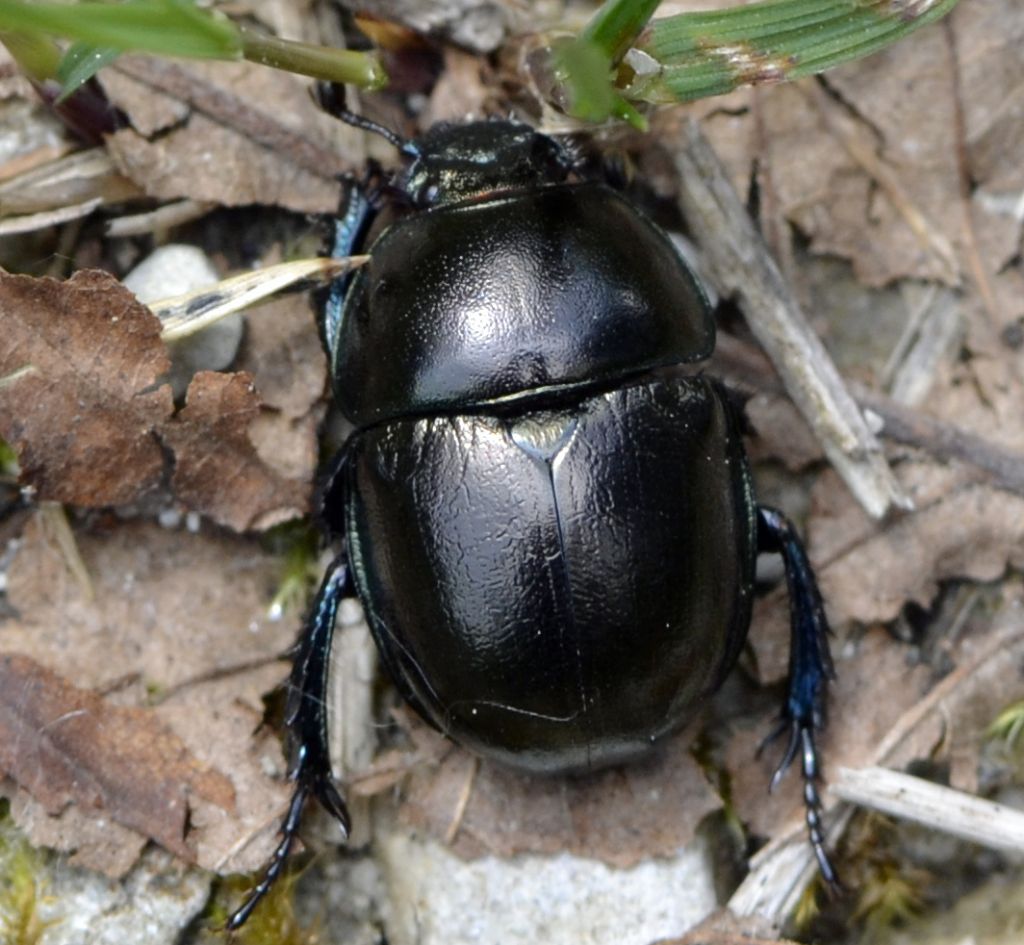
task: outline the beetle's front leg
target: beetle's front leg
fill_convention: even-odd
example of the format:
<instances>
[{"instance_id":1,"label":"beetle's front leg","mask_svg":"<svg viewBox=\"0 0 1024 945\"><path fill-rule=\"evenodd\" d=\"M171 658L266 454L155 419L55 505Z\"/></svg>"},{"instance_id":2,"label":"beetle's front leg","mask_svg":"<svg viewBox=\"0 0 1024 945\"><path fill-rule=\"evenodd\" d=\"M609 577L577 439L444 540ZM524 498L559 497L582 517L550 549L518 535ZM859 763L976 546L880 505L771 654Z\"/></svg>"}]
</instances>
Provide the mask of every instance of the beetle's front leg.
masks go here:
<instances>
[{"instance_id":1,"label":"beetle's front leg","mask_svg":"<svg viewBox=\"0 0 1024 945\"><path fill-rule=\"evenodd\" d=\"M302 812L308 799L313 797L336 818L345 836L349 832L349 818L345 803L334 782L330 762L327 729L328 716L327 703L328 672L333 632L338 609L342 600L355 595L347 554L344 549L330 565L316 597L302 635L294 651L294 660L290 678L285 720L292 745L292 754L289 778L294 784L293 794L281 827L281 839L266 867L262 878L241 907L233 913L227 924L228 931L236 931L246 922L255 907L280 876L299 829Z\"/></svg>"},{"instance_id":2,"label":"beetle's front leg","mask_svg":"<svg viewBox=\"0 0 1024 945\"><path fill-rule=\"evenodd\" d=\"M768 741L788 730L789 740L782 759L772 776L771 787L775 787L799 752L804 780L804 799L808 832L823 877L830 886L838 887L838 879L826 852L821 820L821 805L816 783L819 776L819 756L813 734L824 726L824 700L828 681L835 678L827 639L829 630L819 589L804 547L791 523L777 510L763 506L758 509L758 551L779 553L783 558L790 602L791 632L788 691L779 726Z\"/></svg>"},{"instance_id":3,"label":"beetle's front leg","mask_svg":"<svg viewBox=\"0 0 1024 945\"><path fill-rule=\"evenodd\" d=\"M358 182L354 177L345 178L346 191L339 214L332 220L327 250L331 258L343 258L352 255L365 239L367 232L377 213L376 203L378 191L370 186L376 171L371 169L364 180ZM354 272L348 271L335 278L320 297L318 308L322 339L331 364L335 359L342 314L346 297Z\"/></svg>"}]
</instances>

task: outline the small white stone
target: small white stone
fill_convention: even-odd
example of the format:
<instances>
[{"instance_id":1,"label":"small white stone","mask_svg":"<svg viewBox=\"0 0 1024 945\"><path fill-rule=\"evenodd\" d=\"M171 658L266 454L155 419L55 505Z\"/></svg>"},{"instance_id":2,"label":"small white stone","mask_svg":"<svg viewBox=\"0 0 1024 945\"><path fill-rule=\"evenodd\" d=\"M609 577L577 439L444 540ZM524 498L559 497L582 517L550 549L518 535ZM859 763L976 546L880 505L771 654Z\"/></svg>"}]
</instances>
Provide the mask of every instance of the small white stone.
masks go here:
<instances>
[{"instance_id":1,"label":"small white stone","mask_svg":"<svg viewBox=\"0 0 1024 945\"><path fill-rule=\"evenodd\" d=\"M630 869L616 869L603 863L566 854L551 857L525 855L506 860L489 856L467 862L457 857L439 842L394 832L379 838L379 857L388 887L389 914L386 918L388 941L394 945L555 945L647 945L659 939L679 936L716 909L710 854L703 842L696 841L672 859L650 860Z\"/></svg>"},{"instance_id":2,"label":"small white stone","mask_svg":"<svg viewBox=\"0 0 1024 945\"><path fill-rule=\"evenodd\" d=\"M126 275L123 282L140 300L147 303L179 295L218 283L219 275L211 260L198 247L180 244L168 244L157 249ZM228 367L236 356L244 328L242 314L235 313L190 336L167 346L172 362L170 378L176 400L182 399L193 375L200 370L222 370Z\"/></svg>"}]
</instances>

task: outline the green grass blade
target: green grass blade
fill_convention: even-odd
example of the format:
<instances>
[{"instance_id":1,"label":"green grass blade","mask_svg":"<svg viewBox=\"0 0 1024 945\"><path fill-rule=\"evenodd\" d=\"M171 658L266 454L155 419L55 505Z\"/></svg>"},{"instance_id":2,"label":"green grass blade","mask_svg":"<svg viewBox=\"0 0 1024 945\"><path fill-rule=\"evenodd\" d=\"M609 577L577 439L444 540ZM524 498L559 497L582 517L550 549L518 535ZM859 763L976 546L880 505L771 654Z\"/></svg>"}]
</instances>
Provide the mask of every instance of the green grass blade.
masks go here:
<instances>
[{"instance_id":1,"label":"green grass blade","mask_svg":"<svg viewBox=\"0 0 1024 945\"><path fill-rule=\"evenodd\" d=\"M556 40L541 55L541 59L533 64L541 66L536 74L563 110L581 120L597 123L613 116L625 119L638 127L645 127L645 121L632 104L624 98L614 82L614 74L621 58L639 35L661 0L606 0L577 37Z\"/></svg>"},{"instance_id":2,"label":"green grass blade","mask_svg":"<svg viewBox=\"0 0 1024 945\"><path fill-rule=\"evenodd\" d=\"M18 66L29 79L39 82L55 78L59 67L61 52L57 44L46 36L31 33L6 30L3 24L2 13L0 13L0 41L7 49Z\"/></svg>"},{"instance_id":3,"label":"green grass blade","mask_svg":"<svg viewBox=\"0 0 1024 945\"><path fill-rule=\"evenodd\" d=\"M0 40L22 51L14 53L20 64L39 80L53 78L58 72L64 84L63 99L122 52L139 52L171 57L214 59L246 59L262 64L331 81L373 89L384 87L388 79L377 55L276 39L240 27L218 13L201 9L191 0L127 0L121 4L83 0L74 4L49 0L0 0ZM71 39L75 43L58 65L45 37L49 35ZM46 62L37 68L41 50L47 52Z\"/></svg>"},{"instance_id":4,"label":"green grass blade","mask_svg":"<svg viewBox=\"0 0 1024 945\"><path fill-rule=\"evenodd\" d=\"M59 63L56 76L62 88L58 103L65 101L79 88L93 77L102 68L114 61L120 54L120 50L110 47L104 47L78 42L69 47Z\"/></svg>"},{"instance_id":5,"label":"green grass blade","mask_svg":"<svg viewBox=\"0 0 1024 945\"><path fill-rule=\"evenodd\" d=\"M659 4L660 0L607 0L593 16L578 38L580 42L587 43L601 51L610 64L616 64L635 40Z\"/></svg>"},{"instance_id":6,"label":"green grass blade","mask_svg":"<svg viewBox=\"0 0 1024 945\"><path fill-rule=\"evenodd\" d=\"M57 35L94 46L151 53L166 56L196 58L238 58L241 53L241 41L236 27L223 16L199 10L190 0L134 0L118 4L85 1L72 4L34 0L0 0L0 31L23 31Z\"/></svg>"},{"instance_id":7,"label":"green grass blade","mask_svg":"<svg viewBox=\"0 0 1024 945\"><path fill-rule=\"evenodd\" d=\"M849 60L869 55L949 13L959 0L764 0L747 6L715 12L682 14L652 21L636 44L636 50L647 55L660 68L624 89L628 98L654 103L678 102L727 92L742 85L777 82L815 74Z\"/></svg>"},{"instance_id":8,"label":"green grass blade","mask_svg":"<svg viewBox=\"0 0 1024 945\"><path fill-rule=\"evenodd\" d=\"M243 27L241 31L244 57L249 61L337 83L352 84L370 90L383 88L389 79L380 60L375 54L313 45L296 41L283 40L273 36L256 33Z\"/></svg>"}]
</instances>

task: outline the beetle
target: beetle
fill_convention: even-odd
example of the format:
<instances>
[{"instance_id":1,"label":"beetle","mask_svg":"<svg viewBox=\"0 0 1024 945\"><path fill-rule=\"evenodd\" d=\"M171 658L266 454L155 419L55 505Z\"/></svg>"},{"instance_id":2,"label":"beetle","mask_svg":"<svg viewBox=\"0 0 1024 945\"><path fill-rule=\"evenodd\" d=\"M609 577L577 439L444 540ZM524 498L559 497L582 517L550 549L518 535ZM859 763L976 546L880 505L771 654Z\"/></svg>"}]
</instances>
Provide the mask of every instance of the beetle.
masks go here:
<instances>
[{"instance_id":1,"label":"beetle","mask_svg":"<svg viewBox=\"0 0 1024 945\"><path fill-rule=\"evenodd\" d=\"M293 744L290 777L295 787L277 847L261 881L228 923L238 929L282 871L308 798L315 798L348 830L346 805L332 777L327 740L327 673L335 615L343 598L358 597L386 669L401 695L427 722L470 750L512 768L546 774L593 770L643 755L686 721L735 664L748 632L758 551L781 553L791 602L791 670L778 733L790 736L772 783L800 756L809 837L825 880L836 883L821 830L815 731L822 727L826 684L833 675L821 596L801 540L780 511L757 505L737 419L723 385L698 371L715 346L713 314L702 287L667 236L567 145L513 120L439 124L411 141L338 107L339 118L388 138L403 156L403 169L380 190L350 181L347 205L334 224L331 254L344 257L369 246L370 262L332 284L319 315L337 406L355 427L331 465L319 498L319 515L342 548L323 579L295 652L285 719ZM385 203L397 206L397 217L371 238L369 228Z\"/></svg>"}]
</instances>

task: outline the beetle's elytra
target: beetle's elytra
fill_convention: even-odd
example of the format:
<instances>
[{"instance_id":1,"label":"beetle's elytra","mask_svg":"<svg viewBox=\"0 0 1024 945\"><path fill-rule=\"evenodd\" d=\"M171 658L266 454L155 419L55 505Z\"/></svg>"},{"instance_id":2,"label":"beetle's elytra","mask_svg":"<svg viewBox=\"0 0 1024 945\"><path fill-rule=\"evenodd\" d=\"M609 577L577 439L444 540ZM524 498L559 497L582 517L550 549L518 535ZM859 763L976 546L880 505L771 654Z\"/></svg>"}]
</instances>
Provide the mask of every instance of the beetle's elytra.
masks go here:
<instances>
[{"instance_id":1,"label":"beetle's elytra","mask_svg":"<svg viewBox=\"0 0 1024 945\"><path fill-rule=\"evenodd\" d=\"M792 604L791 676L781 726L791 737L776 778L800 753L810 836L826 879L835 881L823 845L816 788L817 753L813 743L831 670L821 598L800 541L781 513L757 506L737 425L722 387L689 367L711 355L715 328L705 295L667 237L603 180L587 176L570 149L522 124L500 120L438 126L411 142L345 112L341 118L383 134L400 148L406 166L387 186L397 217L370 241L366 234L383 201L380 193L352 184L346 210L336 222L332 252L339 257L369 247L369 265L333 285L320 314L337 404L356 428L335 459L321 495L321 517L342 547L322 584L296 653L287 721L295 745L291 775L296 788L279 847L261 883L229 924L237 929L282 870L306 799L313 795L347 827L346 808L330 774L324 704L334 616L343 597L358 596L386 667L402 695L428 722L475 752L513 767L547 773L596 768L640 755L689 718L695 704L718 686L737 658L749 626L756 552L782 553Z\"/></svg>"}]
</instances>

